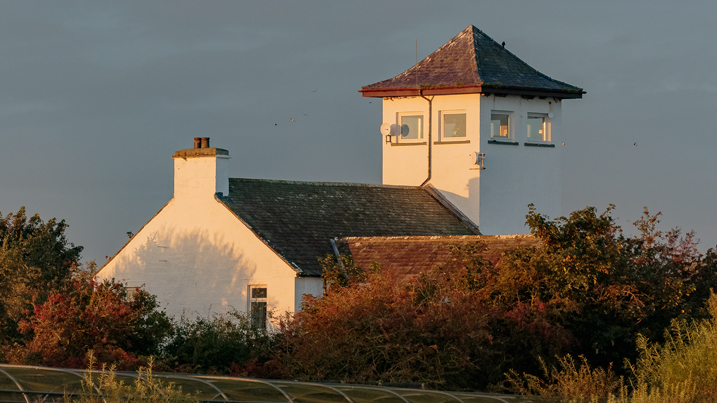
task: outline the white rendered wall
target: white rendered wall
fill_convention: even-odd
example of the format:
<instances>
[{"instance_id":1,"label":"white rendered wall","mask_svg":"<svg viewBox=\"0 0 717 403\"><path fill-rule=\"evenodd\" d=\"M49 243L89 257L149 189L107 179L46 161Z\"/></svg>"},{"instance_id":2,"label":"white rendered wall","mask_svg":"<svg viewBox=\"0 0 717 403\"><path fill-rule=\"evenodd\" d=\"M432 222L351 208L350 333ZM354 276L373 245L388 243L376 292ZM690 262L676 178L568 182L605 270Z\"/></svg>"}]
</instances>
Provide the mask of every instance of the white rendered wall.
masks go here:
<instances>
[{"instance_id":1,"label":"white rendered wall","mask_svg":"<svg viewBox=\"0 0 717 403\"><path fill-rule=\"evenodd\" d=\"M524 99L519 96L498 97L474 94L434 96L432 103L432 173L430 183L478 226L483 234L517 234L530 232L524 225L529 202L535 204L539 212L556 218L560 214L561 190L560 156L562 139L560 131L561 103L553 99ZM420 186L428 176L428 101L419 97L385 98L383 102L383 123L400 124L400 114L418 113L424 115L424 138L420 140L403 140L394 136L391 143L383 141L383 184ZM554 114L547 121L551 135L550 143L555 148L525 146L527 139L527 113ZM511 112L511 141L519 145L490 144L490 115L493 110ZM467 136L463 139L443 138L441 114L448 111L453 112L466 111ZM476 153L485 153L486 170L478 170L474 164Z\"/></svg>"},{"instance_id":2,"label":"white rendered wall","mask_svg":"<svg viewBox=\"0 0 717 403\"><path fill-rule=\"evenodd\" d=\"M247 311L249 285L267 286L268 307L279 314L299 310L302 293L322 294L321 279L299 279L292 268L261 240L223 204L214 197L216 180L214 160L221 164L227 163L226 158L203 157L199 158L175 158L175 197L132 238L119 253L98 272L99 279L114 278L132 287L144 285L147 291L157 296L159 303L170 315L207 316L214 312L222 313L234 308L240 311Z\"/></svg>"},{"instance_id":3,"label":"white rendered wall","mask_svg":"<svg viewBox=\"0 0 717 403\"><path fill-rule=\"evenodd\" d=\"M446 95L427 97L432 100L431 138L432 146L432 168L430 184L465 214L475 223L479 225L479 183L480 171L475 168L475 154L480 151L480 112L481 96L477 93L463 95ZM394 136L391 143L383 143L383 184L420 186L428 177L428 144L429 104L427 100L419 97L387 99L383 100L383 123L400 124L400 114L408 112L418 112L424 116L424 138L420 140L405 140ZM444 138L442 116L446 113L466 113L466 138Z\"/></svg>"},{"instance_id":4,"label":"white rendered wall","mask_svg":"<svg viewBox=\"0 0 717 403\"><path fill-rule=\"evenodd\" d=\"M481 114L482 145L486 158L486 170L482 171L480 208L481 212L480 230L484 235L529 233L529 229L525 225L525 216L528 212L528 204L533 203L539 212L554 218L560 216L562 191L561 182L561 154L563 150L561 127L561 103L551 98L545 99L524 99L519 96L496 97L487 95L483 100ZM527 113L552 113L553 117L548 119L551 141L555 148L526 146L527 138ZM511 111L511 140L519 145L487 144L490 139L490 115L492 110Z\"/></svg>"}]
</instances>

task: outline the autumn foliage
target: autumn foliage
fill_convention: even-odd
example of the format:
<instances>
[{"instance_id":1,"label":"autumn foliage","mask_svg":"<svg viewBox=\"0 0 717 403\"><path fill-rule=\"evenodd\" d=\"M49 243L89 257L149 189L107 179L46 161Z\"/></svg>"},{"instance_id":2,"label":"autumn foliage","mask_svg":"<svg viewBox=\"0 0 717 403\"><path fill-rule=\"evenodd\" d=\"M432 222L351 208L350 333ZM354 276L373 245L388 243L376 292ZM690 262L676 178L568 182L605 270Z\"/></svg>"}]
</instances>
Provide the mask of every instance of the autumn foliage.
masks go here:
<instances>
[{"instance_id":1,"label":"autumn foliage","mask_svg":"<svg viewBox=\"0 0 717 403\"><path fill-rule=\"evenodd\" d=\"M276 356L292 377L307 380L330 380L350 382L408 382L453 389L483 388L500 384L509 370L540 374L541 359L551 365L567 354L585 357L593 364L607 368L612 364L619 366L625 358L636 359L636 341L639 333L658 341L671 319L702 315L709 289L714 283L714 251L709 251L706 259L698 252L692 233L682 237L677 229L664 234L657 230L658 219L647 211L635 224L639 234L631 237L623 234L610 215L612 207L600 215L592 208L576 211L568 217L551 220L531 209L526 222L540 242L537 247L507 250L495 266L482 257L483 244L455 247L454 257L462 263L457 269L436 268L408 281L400 282L378 273L357 275L349 259L327 271L333 277L325 280L331 285L323 299L306 298L304 311L282 321L281 343ZM340 274L339 266L349 274Z\"/></svg>"},{"instance_id":2,"label":"autumn foliage","mask_svg":"<svg viewBox=\"0 0 717 403\"><path fill-rule=\"evenodd\" d=\"M92 350L98 362L115 364L119 369L136 368L144 363L137 356L154 352L146 337L163 339L161 333L169 331L169 320L162 314L154 311L157 306L154 298L141 289L131 297L127 295L126 290L121 284L108 281L96 283L91 272L78 272L72 276L67 292L53 294L42 304L35 308L32 316L20 322L19 330L29 338L23 345L16 345L6 351L11 362L86 369L88 352Z\"/></svg>"},{"instance_id":3,"label":"autumn foliage","mask_svg":"<svg viewBox=\"0 0 717 403\"><path fill-rule=\"evenodd\" d=\"M700 253L693 234L658 230L659 216L647 212L635 223L636 235L625 235L611 216L612 206L600 214L592 206L553 221L531 209L526 218L538 246L505 250L496 265L484 258L485 244L453 246L453 262L445 267L435 267L415 277L400 280L380 271L380 263L368 268L356 267L349 256L321 258L327 290L322 298L306 297L301 312L276 316L273 330L254 329L245 314L238 312L206 318L184 318L174 322L160 311L154 297L141 290L131 297L122 283L94 281L93 266L79 267L79 249L64 239L65 223L26 218L23 210L0 221L0 237L4 237L0 257L0 308L0 360L21 363L84 368L90 349L100 363L113 364L120 368L137 368L153 355L162 371L191 371L318 381L421 385L449 389L499 388L505 384L505 374L541 374L545 368L572 366L576 380L598 376L629 375L622 365L624 359L638 360L638 340L664 341L664 329L677 321L710 318L706 303L717 282L717 250ZM567 354L599 369L594 371L575 366ZM38 278L48 278L44 288L36 286Z\"/></svg>"}]
</instances>

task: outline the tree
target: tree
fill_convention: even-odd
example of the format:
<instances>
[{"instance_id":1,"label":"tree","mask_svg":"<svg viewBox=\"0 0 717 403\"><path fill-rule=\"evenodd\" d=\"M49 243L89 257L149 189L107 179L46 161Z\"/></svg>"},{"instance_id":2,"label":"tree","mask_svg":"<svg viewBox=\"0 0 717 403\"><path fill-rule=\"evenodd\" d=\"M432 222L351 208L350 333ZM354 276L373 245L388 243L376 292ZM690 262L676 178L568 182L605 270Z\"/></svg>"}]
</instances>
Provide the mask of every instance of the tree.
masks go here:
<instances>
[{"instance_id":1,"label":"tree","mask_svg":"<svg viewBox=\"0 0 717 403\"><path fill-rule=\"evenodd\" d=\"M500 263L500 269L491 274L491 278L480 286L493 302L508 307L527 302L531 305L544 304L551 310L551 321L567 330L575 340L569 350L574 356L583 355L592 363L604 367L612 363L620 363L625 357L634 359L636 352L635 341L639 333L652 337L659 337L672 318L691 314L685 311L684 301L695 288L691 274L701 258L692 234L682 238L679 229L664 234L656 230L659 215L652 216L646 208L642 218L634 223L640 232L640 236L626 237L610 215L612 205L604 213L597 215L595 207L588 207L552 221L531 208L526 220L533 234L542 241L540 246L531 250L516 250L506 253Z\"/></svg>"},{"instance_id":2,"label":"tree","mask_svg":"<svg viewBox=\"0 0 717 403\"><path fill-rule=\"evenodd\" d=\"M73 272L79 265L82 248L67 241L65 234L67 226L64 220L58 221L54 218L45 223L37 214L28 218L24 206L15 214L11 213L4 217L0 213L0 345L23 339L23 335L17 331L18 322L28 317L36 306L45 302L50 294L62 289Z\"/></svg>"},{"instance_id":3,"label":"tree","mask_svg":"<svg viewBox=\"0 0 717 403\"><path fill-rule=\"evenodd\" d=\"M156 353L171 327L170 321L163 312L158 312L156 299L140 288L131 298L122 284L112 281L98 282L94 280L94 270L73 272L66 291L51 294L44 303L36 306L31 316L20 321L18 330L28 338L23 344L18 343L6 350L6 356L12 363L81 368L87 367L88 352L92 350L98 362L113 365L121 369L132 369L144 364L138 355Z\"/></svg>"}]
</instances>

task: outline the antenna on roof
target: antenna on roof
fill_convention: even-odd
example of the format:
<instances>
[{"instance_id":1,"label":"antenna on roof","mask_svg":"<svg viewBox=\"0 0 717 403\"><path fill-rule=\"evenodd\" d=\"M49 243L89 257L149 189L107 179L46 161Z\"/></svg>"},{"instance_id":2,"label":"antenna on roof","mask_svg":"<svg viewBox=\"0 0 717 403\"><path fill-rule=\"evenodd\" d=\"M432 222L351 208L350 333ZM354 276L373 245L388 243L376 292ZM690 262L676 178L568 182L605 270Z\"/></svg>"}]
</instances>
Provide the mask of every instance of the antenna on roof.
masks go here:
<instances>
[{"instance_id":1,"label":"antenna on roof","mask_svg":"<svg viewBox=\"0 0 717 403\"><path fill-rule=\"evenodd\" d=\"M415 53L416 61L415 65L417 66L418 61L417 50L417 39L416 37L415 49ZM418 88L417 79L417 68L414 75L415 79L415 84L416 88Z\"/></svg>"}]
</instances>

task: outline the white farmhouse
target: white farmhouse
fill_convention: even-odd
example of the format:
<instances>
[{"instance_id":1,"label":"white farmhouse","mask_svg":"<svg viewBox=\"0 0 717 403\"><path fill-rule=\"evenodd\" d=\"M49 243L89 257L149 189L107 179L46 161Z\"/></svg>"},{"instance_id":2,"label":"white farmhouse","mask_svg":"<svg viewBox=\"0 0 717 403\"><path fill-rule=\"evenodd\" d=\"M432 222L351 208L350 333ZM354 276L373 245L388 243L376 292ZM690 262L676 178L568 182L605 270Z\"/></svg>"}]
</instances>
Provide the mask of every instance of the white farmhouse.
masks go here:
<instances>
[{"instance_id":1,"label":"white farmhouse","mask_svg":"<svg viewBox=\"0 0 717 403\"><path fill-rule=\"evenodd\" d=\"M318 259L328 254L349 253L363 263L374 261L399 274L412 274L417 269L448 262L450 245L484 240L494 260L505 248L535 242L526 235L480 235L525 233L524 218L529 203L534 203L540 211L556 217L560 212L561 100L582 97L582 89L550 78L536 71L472 25L428 57L399 76L361 88L362 96L383 98L383 185L301 182L228 178L229 151L209 146L209 138L195 138L194 147L174 153L174 197L99 270L98 278L116 278L131 287L145 286L172 315L202 315L234 309L251 312L256 326L266 325L266 310L297 311L304 294L322 295L324 289Z\"/></svg>"}]
</instances>

